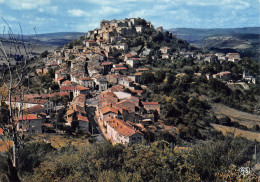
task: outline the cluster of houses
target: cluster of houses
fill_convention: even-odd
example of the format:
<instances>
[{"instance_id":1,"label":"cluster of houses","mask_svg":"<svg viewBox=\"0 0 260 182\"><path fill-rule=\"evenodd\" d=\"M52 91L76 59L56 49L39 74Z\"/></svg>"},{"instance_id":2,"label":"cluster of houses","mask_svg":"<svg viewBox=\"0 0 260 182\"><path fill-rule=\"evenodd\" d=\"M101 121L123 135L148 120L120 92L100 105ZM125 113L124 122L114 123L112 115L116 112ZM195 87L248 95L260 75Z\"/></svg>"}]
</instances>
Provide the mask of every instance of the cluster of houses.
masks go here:
<instances>
[{"instance_id":1,"label":"cluster of houses","mask_svg":"<svg viewBox=\"0 0 260 182\"><path fill-rule=\"evenodd\" d=\"M48 117L52 112L56 112L58 108L59 108L57 104L57 100L61 100L65 97L68 97L68 94L65 92L58 92L60 93L44 94L32 94L24 95L24 97L19 96L21 95L13 96L11 99L11 104L12 108L17 108L17 116L15 116L17 119L17 131L23 132L38 133L42 133L43 131L43 125ZM6 104L10 105L10 102L7 98L5 101ZM18 113L22 113L19 116Z\"/></svg>"},{"instance_id":2,"label":"cluster of houses","mask_svg":"<svg viewBox=\"0 0 260 182\"><path fill-rule=\"evenodd\" d=\"M125 89L129 87L118 84L101 93L98 101L97 110L95 114L99 124L104 130L106 138L113 143L124 143L122 144L130 143L139 142L143 141L142 126L140 123L145 120L154 121L154 112L156 111L160 114L160 104L157 102L142 102L135 90L126 93Z\"/></svg>"},{"instance_id":3,"label":"cluster of houses","mask_svg":"<svg viewBox=\"0 0 260 182\"><path fill-rule=\"evenodd\" d=\"M144 140L142 132L138 123L144 119L153 120L153 111L157 110L160 114L160 105L155 102L141 102L140 97L144 91L136 89L140 82L140 77L142 73L150 69L144 68L136 69L136 74L126 74L130 66L136 68L146 57L138 57L134 54L127 53L128 49L124 36L130 33L141 33L148 28L153 28L151 23L138 18L133 19L102 21L100 29L96 29L88 33L87 41L83 41L84 46L75 46L71 48L64 48L56 50L45 58L45 66L36 69L36 75L41 76L47 74L51 67L55 72L55 77L53 81L59 85L59 92L51 94L37 94L25 95L24 99L14 96L12 99L12 106L23 110L23 114L17 119L17 130L23 132L40 133L44 132L43 127L49 124L44 124L50 113L55 112L59 109L61 105L60 100L54 98L61 97L65 97L70 100L65 116L67 126L72 126L74 121L78 121L77 130L83 132L89 132L90 124L87 114L86 99L98 96L99 99L96 114L97 120L102 122L102 127L104 124L106 134L113 143L129 143L140 142ZM114 49L125 51L120 57L121 60L119 64L114 63L112 54Z\"/></svg>"}]
</instances>

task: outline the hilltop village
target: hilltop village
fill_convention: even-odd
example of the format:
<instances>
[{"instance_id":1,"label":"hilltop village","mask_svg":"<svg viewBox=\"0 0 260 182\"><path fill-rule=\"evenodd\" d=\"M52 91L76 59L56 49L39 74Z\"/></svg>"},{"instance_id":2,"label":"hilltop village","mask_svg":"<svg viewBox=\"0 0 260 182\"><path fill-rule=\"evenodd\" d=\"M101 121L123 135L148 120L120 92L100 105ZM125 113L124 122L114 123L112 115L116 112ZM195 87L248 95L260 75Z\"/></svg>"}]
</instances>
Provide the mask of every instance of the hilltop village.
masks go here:
<instances>
[{"instance_id":1,"label":"hilltop village","mask_svg":"<svg viewBox=\"0 0 260 182\"><path fill-rule=\"evenodd\" d=\"M100 28L88 32L88 34L75 42L54 51L43 58L44 66L36 69L34 74L41 76L49 74L52 69L55 75L52 82L56 83L58 88L54 92L51 88L48 93L30 94L24 95L24 115L18 117L17 130L32 133L44 133L53 130L59 131L56 126L46 122L53 113L57 113L61 108L65 108L64 112L62 116L67 126L71 128L73 132L88 133L92 133L94 123L98 124L105 138L114 144L118 143L127 144L143 142L145 139L146 128L143 126L149 124L149 128L155 128L152 123L160 122L160 129L167 131L174 135L177 130L175 127L166 125L163 120L158 120L161 110L161 104L152 100L148 100L144 97L149 89L142 81L142 75L151 71L148 64L149 60L165 61L174 62L176 58L196 59L205 62L212 63L216 60L220 62L240 62L241 58L239 53L202 53L194 50L174 49L165 45L157 48L157 52L156 56L150 54L151 50L148 45L134 46L134 42L139 42L133 39L134 36L151 32L163 32L163 28L159 27L155 30L153 25L145 20L140 18L131 18L122 20L104 20L100 22ZM232 80L230 71L225 71L214 74L206 74L207 80L215 78L229 84L240 84L247 90L247 83L256 83L256 79L252 76L248 75L244 71L240 80ZM12 104L19 109L21 102L18 97L12 97ZM175 77L183 77L187 73L177 73ZM176 37L169 32L168 39L176 39ZM201 76L201 73L194 73L194 76ZM91 108L95 108L95 111L90 111Z\"/></svg>"}]
</instances>

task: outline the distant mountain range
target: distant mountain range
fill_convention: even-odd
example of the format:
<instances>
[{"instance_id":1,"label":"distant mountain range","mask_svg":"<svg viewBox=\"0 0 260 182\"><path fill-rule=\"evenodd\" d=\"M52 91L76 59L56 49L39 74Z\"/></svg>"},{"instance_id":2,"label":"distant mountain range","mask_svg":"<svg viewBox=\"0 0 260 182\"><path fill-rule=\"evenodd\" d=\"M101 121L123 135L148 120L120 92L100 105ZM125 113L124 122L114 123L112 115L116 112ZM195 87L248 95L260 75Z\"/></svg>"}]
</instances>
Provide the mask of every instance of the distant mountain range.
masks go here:
<instances>
[{"instance_id":1,"label":"distant mountain range","mask_svg":"<svg viewBox=\"0 0 260 182\"><path fill-rule=\"evenodd\" d=\"M73 40L76 39L80 38L82 36L86 35L86 33L80 32L56 32L58 33L53 33L39 34L37 35L38 37L39 45L50 46L63 46L63 45L68 43ZM36 36L36 35L24 35L24 40L27 41L38 38ZM4 39L8 38L8 35L0 35L0 38L4 38ZM15 36L17 36L16 34Z\"/></svg>"},{"instance_id":2,"label":"distant mountain range","mask_svg":"<svg viewBox=\"0 0 260 182\"><path fill-rule=\"evenodd\" d=\"M187 28L173 28L168 30L168 31L173 33L174 34L179 38L186 40L191 43L197 43L204 39L208 37L215 36L219 36L241 34L250 34L259 35L260 33L260 27L247 27L245 28L230 28L222 29L218 28L212 29L205 29Z\"/></svg>"},{"instance_id":3,"label":"distant mountain range","mask_svg":"<svg viewBox=\"0 0 260 182\"><path fill-rule=\"evenodd\" d=\"M196 46L225 53L230 52L240 52L243 56L252 57L259 61L260 61L260 27L249 27L245 28L239 28L217 29L205 29L183 28L172 28L167 31L171 32L176 35L177 38L183 39Z\"/></svg>"}]
</instances>

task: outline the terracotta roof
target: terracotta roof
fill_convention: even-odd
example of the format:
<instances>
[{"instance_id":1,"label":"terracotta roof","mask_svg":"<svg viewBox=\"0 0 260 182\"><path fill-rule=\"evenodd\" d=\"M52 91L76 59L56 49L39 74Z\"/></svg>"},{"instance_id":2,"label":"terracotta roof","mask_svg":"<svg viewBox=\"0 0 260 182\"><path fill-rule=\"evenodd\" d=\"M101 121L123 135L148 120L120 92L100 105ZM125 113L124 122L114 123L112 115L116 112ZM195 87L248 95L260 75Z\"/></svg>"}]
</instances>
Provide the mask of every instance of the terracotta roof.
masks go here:
<instances>
[{"instance_id":1,"label":"terracotta roof","mask_svg":"<svg viewBox=\"0 0 260 182\"><path fill-rule=\"evenodd\" d=\"M42 118L34 114L26 114L28 115L24 115L20 116L18 120L31 120L42 119Z\"/></svg>"},{"instance_id":2,"label":"terracotta roof","mask_svg":"<svg viewBox=\"0 0 260 182\"><path fill-rule=\"evenodd\" d=\"M100 65L106 66L104 65L113 65L113 63L111 62L104 62Z\"/></svg>"},{"instance_id":3,"label":"terracotta roof","mask_svg":"<svg viewBox=\"0 0 260 182\"><path fill-rule=\"evenodd\" d=\"M57 81L60 81L66 79L64 77L61 77L57 78Z\"/></svg>"},{"instance_id":4,"label":"terracotta roof","mask_svg":"<svg viewBox=\"0 0 260 182\"><path fill-rule=\"evenodd\" d=\"M158 102L142 102L143 105L158 105Z\"/></svg>"},{"instance_id":5,"label":"terracotta roof","mask_svg":"<svg viewBox=\"0 0 260 182\"><path fill-rule=\"evenodd\" d=\"M125 135L123 136L129 137L135 134L136 133L137 133L133 127L127 123L126 124L123 120L115 119L117 118L113 119L112 119L108 121L108 124L118 132L118 134Z\"/></svg>"},{"instance_id":6,"label":"terracotta roof","mask_svg":"<svg viewBox=\"0 0 260 182\"><path fill-rule=\"evenodd\" d=\"M76 86L75 90L89 90L89 88L82 86Z\"/></svg>"},{"instance_id":7,"label":"terracotta roof","mask_svg":"<svg viewBox=\"0 0 260 182\"><path fill-rule=\"evenodd\" d=\"M126 108L128 111L131 107L135 107L135 103L132 102L128 100L124 100L117 103L117 104L122 107Z\"/></svg>"},{"instance_id":8,"label":"terracotta roof","mask_svg":"<svg viewBox=\"0 0 260 182\"><path fill-rule=\"evenodd\" d=\"M118 68L114 68L114 70L127 70L127 68L125 67L122 67Z\"/></svg>"},{"instance_id":9,"label":"terracotta roof","mask_svg":"<svg viewBox=\"0 0 260 182\"><path fill-rule=\"evenodd\" d=\"M70 95L66 92L60 92L59 95L61 97L68 96Z\"/></svg>"},{"instance_id":10,"label":"terracotta roof","mask_svg":"<svg viewBox=\"0 0 260 182\"><path fill-rule=\"evenodd\" d=\"M78 120L82 121L89 122L88 118L84 116L78 115Z\"/></svg>"},{"instance_id":11,"label":"terracotta roof","mask_svg":"<svg viewBox=\"0 0 260 182\"><path fill-rule=\"evenodd\" d=\"M107 96L111 97L115 97L117 96L113 93L108 91L106 91L102 92L99 96L99 98L101 98Z\"/></svg>"},{"instance_id":12,"label":"terracotta roof","mask_svg":"<svg viewBox=\"0 0 260 182\"><path fill-rule=\"evenodd\" d=\"M65 81L61 84L66 85L71 83L72 82L68 80Z\"/></svg>"},{"instance_id":13,"label":"terracotta roof","mask_svg":"<svg viewBox=\"0 0 260 182\"><path fill-rule=\"evenodd\" d=\"M38 112L44 111L46 109L44 107L40 105L36 105L36 106L31 107L27 109L28 114L32 114Z\"/></svg>"},{"instance_id":14,"label":"terracotta roof","mask_svg":"<svg viewBox=\"0 0 260 182\"><path fill-rule=\"evenodd\" d=\"M69 109L68 111L67 109L66 115L68 116L74 113L74 110L73 109Z\"/></svg>"},{"instance_id":15,"label":"terracotta roof","mask_svg":"<svg viewBox=\"0 0 260 182\"><path fill-rule=\"evenodd\" d=\"M3 135L3 130L4 129L0 128L0 135Z\"/></svg>"},{"instance_id":16,"label":"terracotta roof","mask_svg":"<svg viewBox=\"0 0 260 182\"><path fill-rule=\"evenodd\" d=\"M140 69L136 69L136 71L149 71L149 69L147 68L138 68Z\"/></svg>"},{"instance_id":17,"label":"terracotta roof","mask_svg":"<svg viewBox=\"0 0 260 182\"><path fill-rule=\"evenodd\" d=\"M92 81L93 79L89 77L83 77L78 80L87 81Z\"/></svg>"},{"instance_id":18,"label":"terracotta roof","mask_svg":"<svg viewBox=\"0 0 260 182\"><path fill-rule=\"evenodd\" d=\"M64 91L72 91L76 88L73 86L63 86L59 88L61 89L59 90Z\"/></svg>"},{"instance_id":19,"label":"terracotta roof","mask_svg":"<svg viewBox=\"0 0 260 182\"><path fill-rule=\"evenodd\" d=\"M102 107L101 112L103 115L109 112L114 112L112 113L118 114L118 110L112 107L108 106L108 107L103 108Z\"/></svg>"},{"instance_id":20,"label":"terracotta roof","mask_svg":"<svg viewBox=\"0 0 260 182\"><path fill-rule=\"evenodd\" d=\"M129 54L124 55L127 57L133 57L134 55L127 53Z\"/></svg>"}]
</instances>

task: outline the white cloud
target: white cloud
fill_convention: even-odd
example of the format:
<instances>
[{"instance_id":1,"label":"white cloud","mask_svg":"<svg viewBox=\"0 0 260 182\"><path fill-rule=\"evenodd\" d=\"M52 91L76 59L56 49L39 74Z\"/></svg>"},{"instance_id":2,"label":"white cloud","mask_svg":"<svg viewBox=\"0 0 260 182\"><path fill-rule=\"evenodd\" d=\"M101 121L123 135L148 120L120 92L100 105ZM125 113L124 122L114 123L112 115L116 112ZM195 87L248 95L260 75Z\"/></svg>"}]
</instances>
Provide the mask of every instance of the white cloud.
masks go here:
<instances>
[{"instance_id":1,"label":"white cloud","mask_svg":"<svg viewBox=\"0 0 260 182\"><path fill-rule=\"evenodd\" d=\"M37 8L43 5L50 4L50 0L10 0L7 2L10 7L14 9L27 10L29 10Z\"/></svg>"},{"instance_id":2,"label":"white cloud","mask_svg":"<svg viewBox=\"0 0 260 182\"><path fill-rule=\"evenodd\" d=\"M16 21L17 19L15 17L9 16L4 16L4 19L8 21Z\"/></svg>"},{"instance_id":3,"label":"white cloud","mask_svg":"<svg viewBox=\"0 0 260 182\"><path fill-rule=\"evenodd\" d=\"M86 17L91 16L88 12L78 9L71 9L66 12L68 12L70 16L75 17Z\"/></svg>"},{"instance_id":4,"label":"white cloud","mask_svg":"<svg viewBox=\"0 0 260 182\"><path fill-rule=\"evenodd\" d=\"M114 8L106 6L101 7L101 10L97 12L102 15L103 14L117 14L122 12L123 10L120 8Z\"/></svg>"}]
</instances>

